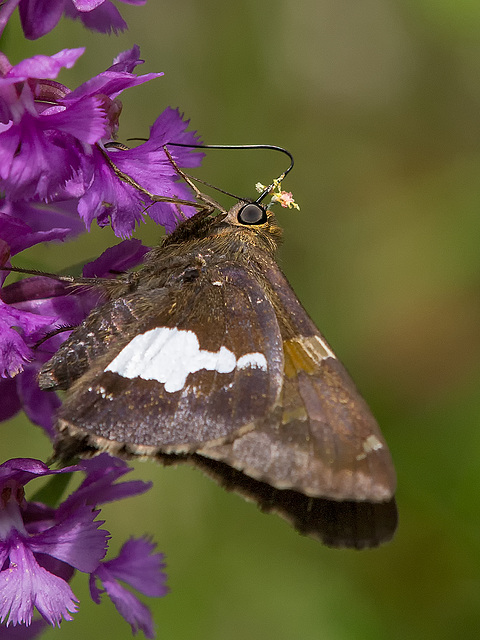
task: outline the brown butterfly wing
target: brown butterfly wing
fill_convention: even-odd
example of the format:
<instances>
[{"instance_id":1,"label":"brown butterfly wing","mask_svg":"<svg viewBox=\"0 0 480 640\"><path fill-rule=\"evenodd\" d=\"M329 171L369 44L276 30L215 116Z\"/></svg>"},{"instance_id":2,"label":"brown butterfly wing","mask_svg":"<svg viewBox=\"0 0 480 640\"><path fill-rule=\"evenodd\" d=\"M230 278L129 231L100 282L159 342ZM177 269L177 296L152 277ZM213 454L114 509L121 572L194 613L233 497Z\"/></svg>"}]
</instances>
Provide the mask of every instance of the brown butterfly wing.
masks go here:
<instances>
[{"instance_id":1,"label":"brown butterfly wing","mask_svg":"<svg viewBox=\"0 0 480 640\"><path fill-rule=\"evenodd\" d=\"M257 502L264 510L278 512L299 530L335 546L372 546L390 538L396 528L395 475L388 450L376 423L351 380L298 301L275 262L263 257L265 281L234 262L212 267L190 282L120 298L93 313L44 372L45 386L54 386L59 380L69 391L60 414L57 453L64 457L73 451L106 450L122 455L146 455L159 457L165 463L188 462L202 469L225 486ZM223 346L233 353L238 364L243 356L261 354L267 366L238 367L228 372L201 369L188 374L178 390L167 390L162 382L112 371L111 364L136 337L161 328L196 334L200 350L218 353Z\"/></svg>"},{"instance_id":2,"label":"brown butterfly wing","mask_svg":"<svg viewBox=\"0 0 480 640\"><path fill-rule=\"evenodd\" d=\"M65 442L68 434L90 447L115 453L154 456L158 453L191 453L205 444L230 440L240 433L253 428L258 415L268 415L281 393L283 373L282 348L274 311L266 302L257 281L246 274L241 286L222 279L222 274L213 268L188 284L151 290L146 297L143 291L113 301L91 317L42 373L43 378L77 379L71 384L59 414L58 428L61 434L57 446L58 455L66 456ZM96 341L93 348L86 346L81 362L86 363L79 376L67 366L72 349L98 333L107 324L111 340L101 353ZM125 308L142 311L138 318L128 319ZM255 362L260 357L262 367Z\"/></svg>"},{"instance_id":3,"label":"brown butterfly wing","mask_svg":"<svg viewBox=\"0 0 480 640\"><path fill-rule=\"evenodd\" d=\"M259 481L237 470L228 464L199 455L193 455L187 461L203 471L227 490L237 493L249 501L255 502L264 512L277 514L290 523L301 534L310 536L331 547L360 549L375 547L392 539L397 527L398 518L395 498L385 502L353 501L340 501L311 497L297 491L286 489L277 489L266 482ZM161 460L166 464L174 462L169 458Z\"/></svg>"},{"instance_id":4,"label":"brown butterfly wing","mask_svg":"<svg viewBox=\"0 0 480 640\"><path fill-rule=\"evenodd\" d=\"M283 340L284 376L281 396L269 415L257 420L255 429L240 435L232 441L201 447L195 457L195 464L217 479L227 488L235 491L256 502L266 511L274 511L289 521L301 532L320 538L325 544L360 548L374 546L391 538L397 526L397 512L394 497L396 482L394 467L387 445L371 412L346 371L304 310L282 273L272 260L267 272L269 286L265 286L270 302L275 309L279 330ZM225 266L224 274L229 280L241 283L244 274L238 268Z\"/></svg>"},{"instance_id":5,"label":"brown butterfly wing","mask_svg":"<svg viewBox=\"0 0 480 640\"><path fill-rule=\"evenodd\" d=\"M283 366L284 374L282 392L276 404L267 416L258 416L255 429L239 436L234 441L201 448L197 453L225 462L257 480L265 481L280 489L293 489L314 497L324 497L328 499L383 502L392 499L395 489L395 472L387 445L373 416L347 373L304 310L278 267L273 263L268 278L271 286L269 294L283 340ZM241 282L244 276L241 270L225 267L224 274L229 280Z\"/></svg>"}]
</instances>

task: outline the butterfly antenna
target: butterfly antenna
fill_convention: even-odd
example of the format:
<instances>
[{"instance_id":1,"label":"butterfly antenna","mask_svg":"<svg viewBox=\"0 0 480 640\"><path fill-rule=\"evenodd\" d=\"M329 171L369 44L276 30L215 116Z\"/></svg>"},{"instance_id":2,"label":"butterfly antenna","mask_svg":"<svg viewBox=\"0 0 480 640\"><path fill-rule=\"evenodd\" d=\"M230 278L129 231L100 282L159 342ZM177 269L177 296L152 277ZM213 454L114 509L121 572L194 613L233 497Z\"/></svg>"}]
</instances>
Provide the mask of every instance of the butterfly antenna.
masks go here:
<instances>
[{"instance_id":1,"label":"butterfly antenna","mask_svg":"<svg viewBox=\"0 0 480 640\"><path fill-rule=\"evenodd\" d=\"M71 287L85 285L98 286L105 282L109 283L112 279L97 277L80 277L65 275L61 275L34 269L28 269L17 267L3 265L5 266L0 266L0 272L5 271L11 273L16 273L34 276L42 276L65 284Z\"/></svg>"},{"instance_id":2,"label":"butterfly antenna","mask_svg":"<svg viewBox=\"0 0 480 640\"><path fill-rule=\"evenodd\" d=\"M207 195L202 193L196 186L190 177L181 170L178 166L168 150L166 145L163 146L164 150L170 162L176 171L187 184L192 188L195 193L196 197L210 208L217 209L223 213L227 213L225 209L217 202L212 198ZM181 145L184 146L191 146L189 145Z\"/></svg>"},{"instance_id":3,"label":"butterfly antenna","mask_svg":"<svg viewBox=\"0 0 480 640\"><path fill-rule=\"evenodd\" d=\"M205 205L199 203L174 197L166 196L160 196L152 193L143 187L131 177L119 169L105 150L99 147L99 150L114 173L119 179L128 184L141 193L142 193L155 203L158 202L167 202L179 205L185 205L192 206L198 209L203 209ZM120 150L128 150L128 147L126 147L120 143L107 143L106 148L116 148Z\"/></svg>"},{"instance_id":4,"label":"butterfly antenna","mask_svg":"<svg viewBox=\"0 0 480 640\"><path fill-rule=\"evenodd\" d=\"M294 159L292 154L283 147L273 145L257 144L235 145L222 145L175 143L171 142L167 145L192 148L219 149L265 149L278 151L288 156L290 160L290 165L281 175L262 191L261 195L254 201L259 204L271 191L275 189L276 185L284 179L287 174L291 171L294 165ZM202 180L197 180L200 182L221 192L236 198L239 199L243 199L235 195L209 184ZM185 174L181 173L182 176L185 180Z\"/></svg>"}]
</instances>

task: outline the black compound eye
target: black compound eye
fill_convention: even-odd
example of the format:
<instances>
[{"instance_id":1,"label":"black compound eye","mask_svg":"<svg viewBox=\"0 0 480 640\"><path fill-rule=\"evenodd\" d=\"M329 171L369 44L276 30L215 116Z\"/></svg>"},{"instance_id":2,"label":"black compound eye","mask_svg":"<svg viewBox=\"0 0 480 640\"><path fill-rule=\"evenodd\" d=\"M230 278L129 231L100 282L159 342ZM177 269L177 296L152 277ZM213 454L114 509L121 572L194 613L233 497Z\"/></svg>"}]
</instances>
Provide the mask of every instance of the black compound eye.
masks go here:
<instances>
[{"instance_id":1,"label":"black compound eye","mask_svg":"<svg viewBox=\"0 0 480 640\"><path fill-rule=\"evenodd\" d=\"M263 224L267 222L267 215L265 209L259 205L255 203L249 203L242 207L239 212L237 218L239 222L245 225L254 225Z\"/></svg>"}]
</instances>

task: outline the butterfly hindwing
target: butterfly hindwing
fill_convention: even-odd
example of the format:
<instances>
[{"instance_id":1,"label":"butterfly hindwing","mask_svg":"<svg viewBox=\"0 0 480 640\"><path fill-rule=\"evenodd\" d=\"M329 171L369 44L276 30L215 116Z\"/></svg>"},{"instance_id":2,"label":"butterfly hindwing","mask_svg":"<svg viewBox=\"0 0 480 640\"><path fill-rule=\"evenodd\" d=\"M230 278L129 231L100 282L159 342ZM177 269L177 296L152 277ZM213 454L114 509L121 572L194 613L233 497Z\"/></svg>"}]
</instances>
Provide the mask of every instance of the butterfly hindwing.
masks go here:
<instances>
[{"instance_id":1,"label":"butterfly hindwing","mask_svg":"<svg viewBox=\"0 0 480 640\"><path fill-rule=\"evenodd\" d=\"M360 549L374 547L391 539L397 526L397 510L394 498L386 502L354 501L341 501L310 497L301 492L290 489L277 489L267 482L257 480L237 470L228 464L195 454L186 460L215 480L227 490L232 491L257 504L262 511L279 515L291 524L301 533L318 539L328 546L355 548ZM168 458L162 462L169 462Z\"/></svg>"}]
</instances>

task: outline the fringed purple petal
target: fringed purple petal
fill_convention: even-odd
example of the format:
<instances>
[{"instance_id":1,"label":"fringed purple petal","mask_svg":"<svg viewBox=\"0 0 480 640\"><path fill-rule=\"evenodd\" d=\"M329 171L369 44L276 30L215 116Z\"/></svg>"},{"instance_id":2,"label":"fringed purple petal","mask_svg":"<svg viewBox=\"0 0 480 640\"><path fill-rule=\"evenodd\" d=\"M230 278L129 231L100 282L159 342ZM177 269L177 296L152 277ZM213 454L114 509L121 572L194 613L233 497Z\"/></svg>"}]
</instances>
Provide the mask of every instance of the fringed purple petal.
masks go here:
<instances>
[{"instance_id":1,"label":"fringed purple petal","mask_svg":"<svg viewBox=\"0 0 480 640\"><path fill-rule=\"evenodd\" d=\"M84 143L93 144L99 141L107 133L107 120L103 105L100 99L92 97L85 97L80 100L70 103L67 109L38 118L39 123L45 131L49 129L63 132Z\"/></svg>"},{"instance_id":2,"label":"fringed purple petal","mask_svg":"<svg viewBox=\"0 0 480 640\"><path fill-rule=\"evenodd\" d=\"M67 4L65 8L65 15L72 19L77 19L81 20L84 26L89 29L103 33L116 33L121 32L127 29L127 25L118 10L109 0L105 0L100 6L88 11L78 11L73 4Z\"/></svg>"},{"instance_id":3,"label":"fringed purple petal","mask_svg":"<svg viewBox=\"0 0 480 640\"><path fill-rule=\"evenodd\" d=\"M181 205L182 216L179 213L178 206L172 203L164 202L159 202L153 204L148 210L149 217L157 224L162 225L167 233L171 233L175 229L179 222L186 218L192 217L198 211L192 206ZM171 195L184 200L192 199L192 193L187 185L177 182L171 189L167 186L163 186L162 193L169 191Z\"/></svg>"},{"instance_id":4,"label":"fringed purple petal","mask_svg":"<svg viewBox=\"0 0 480 640\"><path fill-rule=\"evenodd\" d=\"M44 553L67 563L79 570L90 573L95 570L101 560L105 555L107 547L107 542L110 536L108 531L99 528L104 522L93 520L100 511L92 511L91 507L85 506L79 506L74 513L68 515L65 519L39 534L30 538L29 545L34 552Z\"/></svg>"},{"instance_id":5,"label":"fringed purple petal","mask_svg":"<svg viewBox=\"0 0 480 640\"><path fill-rule=\"evenodd\" d=\"M17 537L10 549L10 567L0 572L0 620L8 625L27 624L31 623L34 606L40 613L52 626L59 625L62 619L68 620L72 619L71 613L77 612L76 599L69 585L62 579L50 573L39 565L35 559L32 552Z\"/></svg>"},{"instance_id":6,"label":"fringed purple petal","mask_svg":"<svg viewBox=\"0 0 480 640\"><path fill-rule=\"evenodd\" d=\"M90 460L84 460L79 463L86 472L86 478L74 493L69 496L58 508L59 517L63 517L69 513L73 513L82 504L96 505L144 493L153 486L150 482L132 481L114 484L116 480L133 470L126 463L105 453Z\"/></svg>"},{"instance_id":7,"label":"fringed purple petal","mask_svg":"<svg viewBox=\"0 0 480 640\"><path fill-rule=\"evenodd\" d=\"M34 117L26 112L19 123L13 125L6 131L0 134L0 161L5 169L0 169L1 176L4 180L3 187L8 198L12 200L26 200L35 198L45 200L53 197L61 186L71 177L80 165L80 149L68 134L48 128L49 123L48 119L55 116ZM11 148L12 140L17 150L11 158Z\"/></svg>"},{"instance_id":8,"label":"fringed purple petal","mask_svg":"<svg viewBox=\"0 0 480 640\"><path fill-rule=\"evenodd\" d=\"M27 311L23 311L6 304L0 299L0 377L13 377L22 371L25 364L35 356L27 341L36 337L40 331L56 322L56 317L43 317Z\"/></svg>"},{"instance_id":9,"label":"fringed purple petal","mask_svg":"<svg viewBox=\"0 0 480 640\"><path fill-rule=\"evenodd\" d=\"M88 228L96 217L100 225L104 226L110 223L116 235L120 237L126 237L132 234L137 223L143 220L144 197L138 190L122 181L120 181L109 164L98 150L94 149L92 160L95 164L94 177L88 190L79 202L78 211Z\"/></svg>"},{"instance_id":10,"label":"fringed purple petal","mask_svg":"<svg viewBox=\"0 0 480 640\"><path fill-rule=\"evenodd\" d=\"M3 320L0 316L0 377L6 378L16 376L23 370L24 366L33 356L31 349L26 344L22 337L12 326L10 322ZM0 304L0 314L3 308Z\"/></svg>"},{"instance_id":11,"label":"fringed purple petal","mask_svg":"<svg viewBox=\"0 0 480 640\"><path fill-rule=\"evenodd\" d=\"M153 620L149 609L142 603L129 591L115 580L111 578L107 570L101 565L95 575L102 581L105 592L107 593L122 617L131 625L132 633L136 633L140 628L147 638L154 638L154 631ZM90 580L90 585L92 597L94 601L98 602L100 591L94 587L94 577L92 576Z\"/></svg>"},{"instance_id":12,"label":"fringed purple petal","mask_svg":"<svg viewBox=\"0 0 480 640\"><path fill-rule=\"evenodd\" d=\"M107 568L111 576L128 584L145 595L153 597L163 597L169 590L165 584L167 577L162 570L166 566L163 553L153 553L156 546L152 541L145 538L132 539L123 545L117 558L102 563L103 567Z\"/></svg>"}]
</instances>

